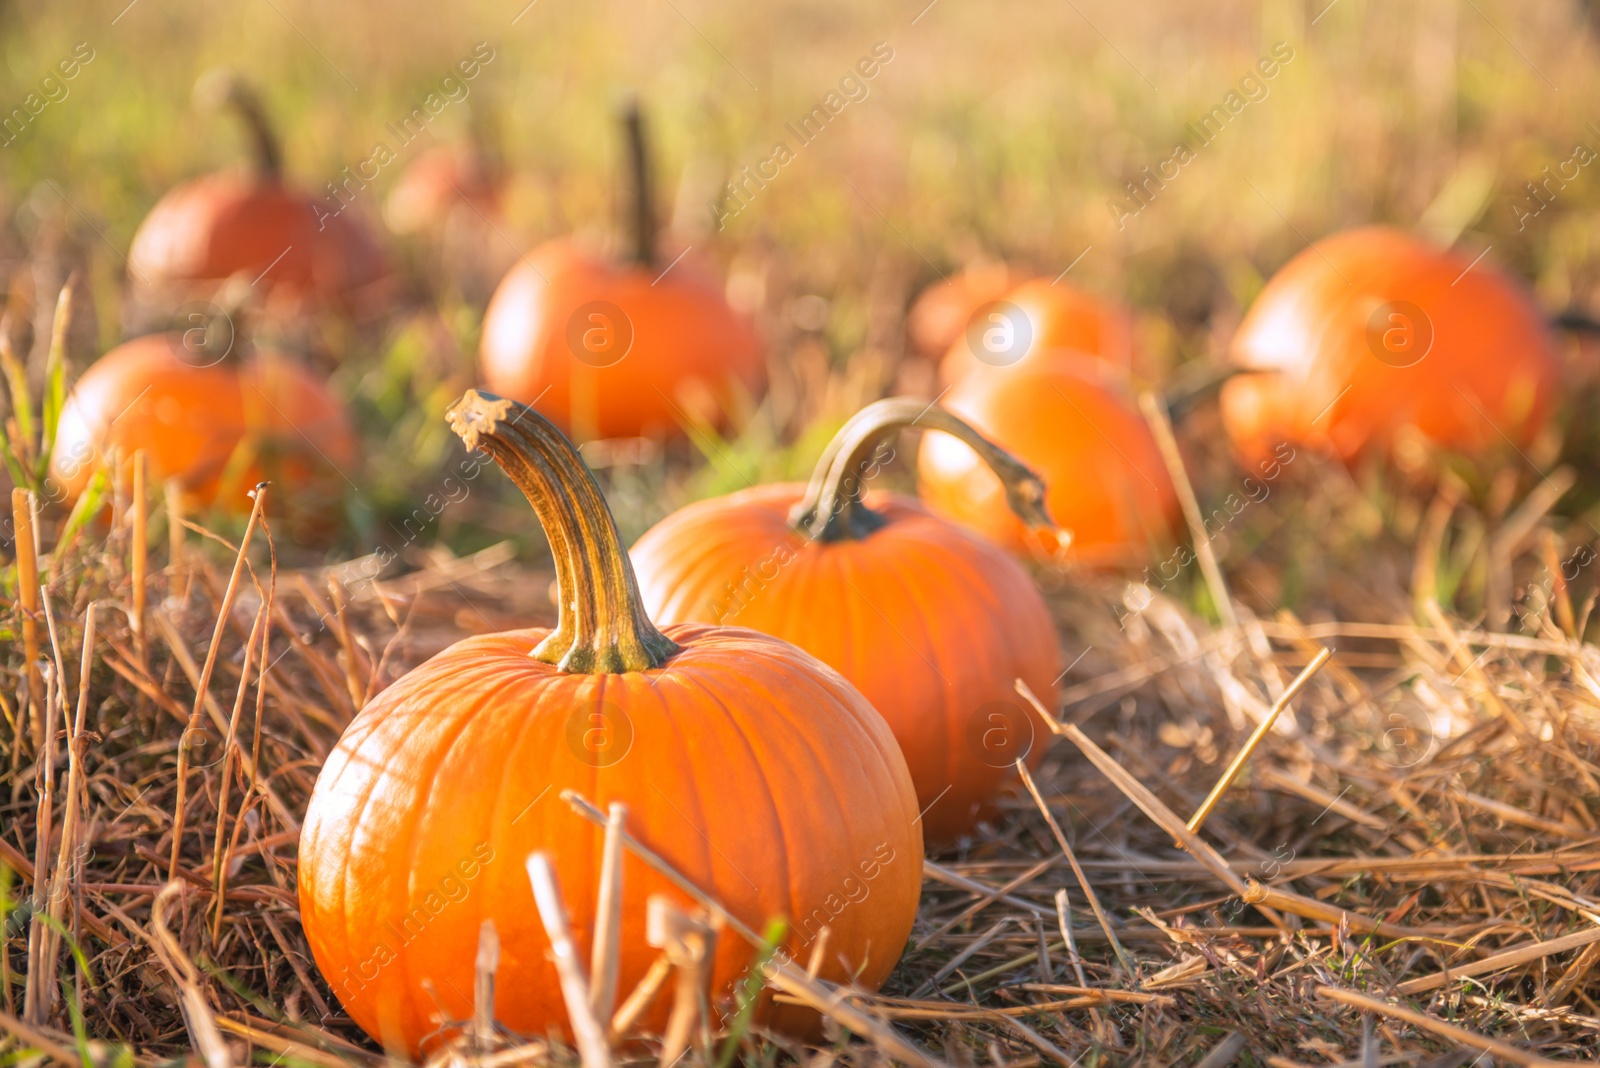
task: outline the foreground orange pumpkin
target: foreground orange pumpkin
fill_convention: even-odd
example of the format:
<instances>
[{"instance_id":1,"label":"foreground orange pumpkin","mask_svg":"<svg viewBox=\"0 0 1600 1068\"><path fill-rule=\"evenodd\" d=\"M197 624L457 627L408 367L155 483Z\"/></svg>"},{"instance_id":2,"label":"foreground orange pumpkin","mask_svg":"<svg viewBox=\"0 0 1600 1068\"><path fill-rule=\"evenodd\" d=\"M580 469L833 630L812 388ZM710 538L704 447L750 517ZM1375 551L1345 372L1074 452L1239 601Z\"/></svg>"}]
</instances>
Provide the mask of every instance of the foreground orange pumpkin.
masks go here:
<instances>
[{"instance_id":1,"label":"foreground orange pumpkin","mask_svg":"<svg viewBox=\"0 0 1600 1068\"><path fill-rule=\"evenodd\" d=\"M278 491L269 498L274 509L317 526L326 524L355 471L359 448L345 410L321 379L290 358L270 350L218 352L205 346L196 331L186 334L158 334L133 339L106 353L79 378L64 405L51 458L51 473L62 497L75 498L114 453L128 465L135 450L144 449L152 484L177 483L191 512L216 507L238 514L250 511L249 489L264 479L277 483Z\"/></svg>"},{"instance_id":2,"label":"foreground orange pumpkin","mask_svg":"<svg viewBox=\"0 0 1600 1068\"><path fill-rule=\"evenodd\" d=\"M324 198L290 186L283 179L280 147L254 94L236 80L224 79L210 89L242 116L252 137L254 162L249 170L220 172L196 178L169 191L154 206L135 234L129 255L129 273L134 284L156 289L158 297L195 289L206 292L218 282L241 273L277 305L334 304L351 309L364 306L373 294L361 292L385 279L388 269L381 249L349 204L365 184L353 178Z\"/></svg>"},{"instance_id":3,"label":"foreground orange pumpkin","mask_svg":"<svg viewBox=\"0 0 1600 1068\"><path fill-rule=\"evenodd\" d=\"M765 367L752 329L727 303L717 285L688 258L676 263L658 261L641 120L636 107L627 112L633 193L633 253L630 262L614 263L565 239L546 243L518 262L500 284L486 312L480 351L482 377L490 390L533 405L578 437L664 436L689 423L719 422L762 385Z\"/></svg>"},{"instance_id":4,"label":"foreground orange pumpkin","mask_svg":"<svg viewBox=\"0 0 1600 1068\"><path fill-rule=\"evenodd\" d=\"M1179 511L1175 493L1156 443L1143 417L1122 398L1114 373L1099 372L1095 361L1061 355L999 373L968 375L945 395L945 406L1039 473L1049 488L1046 502L1049 515L1072 539L1067 558L1092 567L1121 567L1147 559L1151 545L1169 541ZM930 508L1018 551L1056 554L1056 538L1030 529L1006 509L1006 488L971 447L945 435L928 435L921 444L918 464L920 493Z\"/></svg>"},{"instance_id":5,"label":"foreground orange pumpkin","mask_svg":"<svg viewBox=\"0 0 1600 1068\"><path fill-rule=\"evenodd\" d=\"M1061 665L1050 613L1026 571L997 547L928 512L914 499L881 491L861 496L879 461L875 448L896 428L919 425L966 441L1005 482L1007 501L1025 523L1050 527L1043 510L1044 488L1029 470L940 408L907 398L873 403L846 423L820 461L809 487L798 483L763 486L685 507L644 534L632 551L646 605L659 621L735 622L796 643L845 675L887 719L911 769L928 842L947 842L970 830L1020 755L1042 756L1046 731L1013 687L1019 676L1050 707Z\"/></svg>"},{"instance_id":6,"label":"foreground orange pumpkin","mask_svg":"<svg viewBox=\"0 0 1600 1068\"><path fill-rule=\"evenodd\" d=\"M1044 362L1092 357L1124 373L1132 367L1135 347L1131 314L1120 305L1077 288L1065 282L1036 278L1017 286L996 300L975 309L960 335L956 337L940 365L940 381L949 385L975 370L1008 369Z\"/></svg>"},{"instance_id":7,"label":"foreground orange pumpkin","mask_svg":"<svg viewBox=\"0 0 1600 1068\"><path fill-rule=\"evenodd\" d=\"M558 627L467 637L385 689L358 715L323 768L308 807L299 850L300 918L315 959L350 1015L375 1038L417 1054L444 1017L470 1018L474 946L482 921L492 918L502 943L494 1010L501 1024L528 1036L568 1030L562 997L523 863L537 849L551 854L579 941L589 940L601 863L601 833L559 800L571 788L602 807L625 802L629 829L744 922L760 930L771 917L788 916L794 925L788 948L803 960L822 922L832 929L820 974L875 990L895 965L912 926L921 889L922 855L916 801L904 760L882 717L840 675L789 643L742 628L681 624L657 631L645 614L632 568L598 487L572 445L541 415L516 403L473 391L449 415L468 447L486 449L528 496L551 542L561 597ZM620 991L632 989L658 952L646 944L646 900L655 893L690 904L672 884L630 856L624 863ZM720 1003L752 960L752 949L727 934L718 940L708 997ZM796 1009L767 1005L769 1024L803 1031L815 1020ZM648 1011L640 1028L661 1030L670 998Z\"/></svg>"},{"instance_id":8,"label":"foreground orange pumpkin","mask_svg":"<svg viewBox=\"0 0 1600 1068\"><path fill-rule=\"evenodd\" d=\"M1475 454L1507 440L1525 445L1545 423L1560 373L1554 340L1529 291L1486 260L1439 248L1393 228L1364 228L1327 237L1289 261L1265 287L1240 326L1230 352L1235 363L1256 373L1237 375L1224 386L1220 400L1227 431L1245 460L1261 460L1277 442L1306 443L1349 461L1369 450L1386 450L1402 431L1413 431L1442 448Z\"/></svg>"}]
</instances>

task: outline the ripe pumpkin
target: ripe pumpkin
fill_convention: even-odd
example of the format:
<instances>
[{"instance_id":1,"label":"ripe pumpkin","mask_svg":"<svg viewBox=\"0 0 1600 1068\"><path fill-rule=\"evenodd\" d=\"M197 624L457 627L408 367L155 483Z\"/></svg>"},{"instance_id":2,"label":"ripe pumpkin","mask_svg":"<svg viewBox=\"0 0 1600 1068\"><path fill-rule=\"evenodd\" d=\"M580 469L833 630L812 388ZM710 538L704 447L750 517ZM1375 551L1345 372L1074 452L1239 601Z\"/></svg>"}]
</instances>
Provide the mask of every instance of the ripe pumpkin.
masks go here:
<instances>
[{"instance_id":1,"label":"ripe pumpkin","mask_svg":"<svg viewBox=\"0 0 1600 1068\"><path fill-rule=\"evenodd\" d=\"M437 145L418 154L403 170L385 199L382 218L395 234L407 235L442 231L459 211L471 218L499 216L503 177L496 163L478 146Z\"/></svg>"},{"instance_id":2,"label":"ripe pumpkin","mask_svg":"<svg viewBox=\"0 0 1600 1068\"><path fill-rule=\"evenodd\" d=\"M1114 372L1099 372L1095 361L1063 356L1017 366L1003 373L968 375L946 393L945 406L1040 474L1049 488L1046 501L1049 516L1073 538L1066 558L1091 567L1122 567L1146 558L1152 544L1168 541L1178 516L1177 498L1159 450L1145 420L1121 395ZM1056 553L1055 540L1030 530L1005 508L1006 488L966 443L932 434L921 442L918 465L920 494L933 511L963 523L999 543L1020 552Z\"/></svg>"},{"instance_id":3,"label":"ripe pumpkin","mask_svg":"<svg viewBox=\"0 0 1600 1068\"><path fill-rule=\"evenodd\" d=\"M256 95L238 81L226 77L209 88L241 116L251 134L254 164L245 171L229 170L199 177L173 188L159 200L137 230L129 253L130 277L136 284L155 288L161 296L197 289L208 291L218 282L242 273L268 296L268 303L280 306L335 305L357 311L376 297L370 290L389 275L382 249L353 211L340 209L335 199L319 197L285 183L279 145Z\"/></svg>"},{"instance_id":4,"label":"ripe pumpkin","mask_svg":"<svg viewBox=\"0 0 1600 1068\"><path fill-rule=\"evenodd\" d=\"M658 262L641 116L635 106L626 113L633 191L633 251L629 262L613 262L565 239L546 243L518 262L504 278L487 308L480 349L481 377L492 391L531 404L579 437L665 436L684 424L721 421L742 399L759 390L765 375L761 352L750 325L730 307L716 284L689 259L675 264Z\"/></svg>"},{"instance_id":5,"label":"ripe pumpkin","mask_svg":"<svg viewBox=\"0 0 1600 1068\"><path fill-rule=\"evenodd\" d=\"M320 773L304 822L299 852L300 918L315 959L350 1015L373 1037L418 1055L437 1031L436 1011L456 1020L470 1018L474 943L483 920L493 919L502 943L494 1013L508 1028L531 1036L568 1029L557 977L522 862L534 850L550 853L579 943L591 938L603 835L557 800L570 787L602 806L626 803L630 829L691 880L757 929L782 914L795 924L788 949L799 957L823 920L832 928L821 974L875 990L892 969L910 932L920 894L922 855L915 796L904 760L881 716L840 675L789 643L743 628L682 624L658 630L646 616L631 565L599 488L571 443L543 416L514 402L472 390L449 415L469 449L485 449L527 495L551 542L561 597L558 627L467 637L380 692L354 720ZM646 945L646 899L659 892L688 908L682 892L631 856L624 861L620 991L642 978L656 952ZM716 1005L750 964L752 949L726 936L717 942L709 996ZM782 1029L805 1031L815 1018L794 1009L767 1004L766 1020ZM658 1000L641 1025L660 1030L670 1003Z\"/></svg>"},{"instance_id":6,"label":"ripe pumpkin","mask_svg":"<svg viewBox=\"0 0 1600 1068\"><path fill-rule=\"evenodd\" d=\"M280 488L268 501L310 533L326 524L356 468L359 447L345 410L321 379L286 355L270 350L218 354L199 343L198 333L148 335L131 340L102 355L77 381L64 404L51 457L51 472L65 498L76 498L113 453L129 464L136 449L145 450L149 476L157 485L176 480L191 512L217 507L241 515L252 507L246 491L266 479Z\"/></svg>"},{"instance_id":7,"label":"ripe pumpkin","mask_svg":"<svg viewBox=\"0 0 1600 1068\"><path fill-rule=\"evenodd\" d=\"M1484 260L1434 246L1396 229L1370 227L1327 236L1291 260L1266 285L1241 324L1231 347L1232 362L1255 373L1234 376L1224 387L1219 401L1230 437L1246 460L1258 460L1278 441L1305 443L1349 461L1369 450L1385 451L1404 427L1445 449L1477 454L1506 440L1525 445L1545 423L1559 378L1559 356L1550 330L1527 288Z\"/></svg>"},{"instance_id":8,"label":"ripe pumpkin","mask_svg":"<svg viewBox=\"0 0 1600 1068\"><path fill-rule=\"evenodd\" d=\"M974 313L981 307L1001 298L1021 281L1018 269L1000 261L978 260L970 263L954 276L926 287L912 305L907 316L907 328L915 353L937 360L961 337Z\"/></svg>"},{"instance_id":9,"label":"ripe pumpkin","mask_svg":"<svg viewBox=\"0 0 1600 1068\"><path fill-rule=\"evenodd\" d=\"M1125 373L1132 368L1135 350L1132 316L1125 307L1060 281L1035 278L1018 285L994 302L976 308L960 334L954 339L940 366L940 382L949 385L974 370L1011 369L1041 361L1074 360L1089 356Z\"/></svg>"},{"instance_id":10,"label":"ripe pumpkin","mask_svg":"<svg viewBox=\"0 0 1600 1068\"><path fill-rule=\"evenodd\" d=\"M791 641L843 673L888 720L910 767L928 843L948 842L969 831L1020 755L1043 755L1044 730L1013 688L1019 676L1048 704L1056 692L1060 655L1049 610L1025 569L998 547L929 512L911 497L875 490L862 498L863 484L876 473L876 448L892 431L908 425L943 431L969 443L1005 482L1008 501L1025 523L1051 526L1043 510L1044 487L1030 471L944 410L915 399L891 399L867 406L843 427L819 463L809 487L799 482L762 486L684 507L649 530L631 551L646 606L658 621L735 623Z\"/></svg>"}]
</instances>

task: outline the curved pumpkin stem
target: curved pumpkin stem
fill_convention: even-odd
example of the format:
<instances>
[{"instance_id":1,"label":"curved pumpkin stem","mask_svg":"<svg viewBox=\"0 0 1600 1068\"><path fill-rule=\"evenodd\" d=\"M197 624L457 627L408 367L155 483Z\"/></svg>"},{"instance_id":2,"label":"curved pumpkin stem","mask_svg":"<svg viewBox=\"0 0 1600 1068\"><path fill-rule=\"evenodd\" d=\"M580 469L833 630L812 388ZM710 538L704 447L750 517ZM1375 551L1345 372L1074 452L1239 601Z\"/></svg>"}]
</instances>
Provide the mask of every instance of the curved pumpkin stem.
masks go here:
<instances>
[{"instance_id":1,"label":"curved pumpkin stem","mask_svg":"<svg viewBox=\"0 0 1600 1068\"><path fill-rule=\"evenodd\" d=\"M260 99L248 84L231 71L224 69L207 72L196 85L196 97L202 105L231 108L241 119L251 140L253 168L259 177L276 182L282 175L282 155L280 145Z\"/></svg>"},{"instance_id":2,"label":"curved pumpkin stem","mask_svg":"<svg viewBox=\"0 0 1600 1068\"><path fill-rule=\"evenodd\" d=\"M633 243L632 258L637 265L649 268L655 261L655 223L651 189L651 178L642 112L637 99L633 97L624 107L623 116L628 152L628 185L630 197L630 234Z\"/></svg>"},{"instance_id":3,"label":"curved pumpkin stem","mask_svg":"<svg viewBox=\"0 0 1600 1068\"><path fill-rule=\"evenodd\" d=\"M915 426L947 433L967 443L1002 480L1010 507L1030 527L1056 528L1045 508L1045 485L1032 470L945 409L913 398L889 398L872 403L853 416L829 443L815 469L805 497L790 514L792 527L814 541L829 541L862 538L884 525L885 519L862 504L863 476L881 439L901 428Z\"/></svg>"},{"instance_id":4,"label":"curved pumpkin stem","mask_svg":"<svg viewBox=\"0 0 1600 1068\"><path fill-rule=\"evenodd\" d=\"M608 506L594 478L568 439L547 419L528 406L478 390L470 390L446 414L452 427L469 449L485 449L526 495L549 539L556 566L560 603L557 629L530 654L569 673L598 674L644 671L659 666L680 648L653 626L645 613L634 571Z\"/></svg>"}]
</instances>

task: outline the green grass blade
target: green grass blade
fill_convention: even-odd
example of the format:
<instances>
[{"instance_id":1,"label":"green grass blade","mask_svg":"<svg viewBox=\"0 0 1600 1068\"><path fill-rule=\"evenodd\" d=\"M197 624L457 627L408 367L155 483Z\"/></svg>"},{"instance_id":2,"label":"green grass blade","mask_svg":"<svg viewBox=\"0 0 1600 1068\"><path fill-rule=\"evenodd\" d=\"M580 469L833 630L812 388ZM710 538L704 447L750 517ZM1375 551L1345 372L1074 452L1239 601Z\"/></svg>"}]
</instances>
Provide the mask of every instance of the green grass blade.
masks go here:
<instances>
[{"instance_id":1,"label":"green grass blade","mask_svg":"<svg viewBox=\"0 0 1600 1068\"><path fill-rule=\"evenodd\" d=\"M25 369L12 351L8 342L0 341L0 369L6 378L20 440L20 451L30 451L35 435L34 411Z\"/></svg>"},{"instance_id":2,"label":"green grass blade","mask_svg":"<svg viewBox=\"0 0 1600 1068\"><path fill-rule=\"evenodd\" d=\"M771 960L788 930L787 924L782 920L772 920L763 934L762 944L746 975L739 983L736 990L737 1013L715 1062L715 1068L730 1068L744 1036L749 1028L765 982L761 972Z\"/></svg>"}]
</instances>

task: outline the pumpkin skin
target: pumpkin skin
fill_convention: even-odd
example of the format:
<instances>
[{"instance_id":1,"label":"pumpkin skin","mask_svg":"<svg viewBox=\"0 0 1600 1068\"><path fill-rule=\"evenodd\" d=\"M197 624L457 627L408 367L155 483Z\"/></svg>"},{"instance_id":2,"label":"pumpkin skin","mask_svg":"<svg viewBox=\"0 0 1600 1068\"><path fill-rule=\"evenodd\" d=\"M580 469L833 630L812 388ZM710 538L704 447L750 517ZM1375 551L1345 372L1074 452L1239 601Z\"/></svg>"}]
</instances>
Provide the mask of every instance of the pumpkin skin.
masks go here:
<instances>
[{"instance_id":1,"label":"pumpkin skin","mask_svg":"<svg viewBox=\"0 0 1600 1068\"><path fill-rule=\"evenodd\" d=\"M419 1058L440 1038L436 1004L453 1020L470 1016L474 942L484 919L493 919L501 944L494 1016L519 1034L570 1033L566 1010L523 862L533 850L549 853L583 959L593 937L604 833L567 808L560 797L569 787L600 806L626 804L628 830L744 922L758 928L780 914L794 921L787 951L802 960L823 921L832 929L822 975L875 988L891 971L909 934L921 892L922 848L910 775L885 722L843 677L787 642L741 628L685 624L658 631L644 614L630 565L598 487L571 445L537 412L476 391L451 410L452 423L471 448L485 447L528 495L550 537L562 595L559 627L468 637L380 692L356 717L320 773L303 825L297 873L302 923L314 957L348 1013L376 1039ZM684 908L693 904L670 882L628 854L623 863L619 992L631 990L660 951L646 945L647 900L662 893ZM714 1006L746 972L755 951L727 930L717 942L708 995ZM815 1031L814 1013L765 1001L757 1014L771 1026L802 1035ZM660 1032L671 1003L659 998L641 1018L640 1029Z\"/></svg>"},{"instance_id":2,"label":"pumpkin skin","mask_svg":"<svg viewBox=\"0 0 1600 1068\"><path fill-rule=\"evenodd\" d=\"M806 494L804 483L760 486L682 508L645 533L631 550L647 609L656 620L721 622L753 628L793 643L843 673L888 721L910 768L928 844L952 842L988 812L986 801L1015 774L1010 764L1017 756L1043 757L1047 735L1013 687L1020 676L1047 707L1053 707L1061 660L1049 611L1028 573L1003 551L898 494L869 492L865 503L888 523L859 540L813 541L792 527L788 516ZM1022 743L984 745L985 730L1019 729ZM1005 724L991 724L988 714L1005 715Z\"/></svg>"},{"instance_id":3,"label":"pumpkin skin","mask_svg":"<svg viewBox=\"0 0 1600 1068\"><path fill-rule=\"evenodd\" d=\"M348 484L344 474L355 472L358 444L345 410L321 379L295 361L272 351L256 351L247 357L227 356L218 361L185 347L183 334L158 334L136 338L106 353L78 379L63 407L50 469L64 497L78 497L113 449L129 464L136 449L145 449L150 479L157 485L176 479L191 511L219 507L236 514L247 514L252 504L245 491L266 479L283 488L269 500L308 518L331 509ZM250 461L235 472L228 469L246 456Z\"/></svg>"},{"instance_id":4,"label":"pumpkin skin","mask_svg":"<svg viewBox=\"0 0 1600 1068\"><path fill-rule=\"evenodd\" d=\"M335 214L327 201L286 187L277 178L229 170L204 176L176 186L159 200L136 232L129 255L130 274L135 282L164 288L219 282L242 273L268 292L270 303L350 304L358 292L384 279L389 271L381 248L351 210Z\"/></svg>"},{"instance_id":5,"label":"pumpkin skin","mask_svg":"<svg viewBox=\"0 0 1600 1068\"><path fill-rule=\"evenodd\" d=\"M1265 460L1277 444L1294 440L1305 441L1303 432L1292 429L1290 414L1295 406L1293 387L1282 375L1270 372L1248 372L1234 375L1222 384L1218 397L1219 408L1227 435L1238 458L1249 466ZM1319 443L1327 449L1326 440Z\"/></svg>"},{"instance_id":6,"label":"pumpkin skin","mask_svg":"<svg viewBox=\"0 0 1600 1068\"><path fill-rule=\"evenodd\" d=\"M1441 448L1476 455L1509 439L1526 445L1546 422L1560 374L1560 359L1547 323L1526 288L1486 261L1434 246L1398 230L1372 226L1326 237L1291 260L1270 280L1242 322L1231 347L1232 362L1255 373L1238 376L1225 384L1220 400L1227 430L1244 460L1256 460L1277 441L1305 443L1349 462L1366 453L1387 451L1399 431L1414 431ZM1386 309L1403 317L1390 320L1379 309L1401 301L1422 310L1423 320L1404 308ZM1431 325L1431 349L1421 350Z\"/></svg>"},{"instance_id":7,"label":"pumpkin skin","mask_svg":"<svg viewBox=\"0 0 1600 1068\"><path fill-rule=\"evenodd\" d=\"M995 443L1038 471L1048 488L1047 507L1051 518L1073 537L1065 559L1093 568L1123 568L1148 558L1151 546L1169 541L1179 514L1176 495L1157 445L1143 417L1121 397L1111 375L1096 372L1095 362L1063 355L996 373L973 373L951 388L942 403ZM1020 553L1054 555L1058 550L1053 540L1027 528L1006 510L1003 485L968 446L943 435L927 435L921 443L918 460L919 492L930 509Z\"/></svg>"},{"instance_id":8,"label":"pumpkin skin","mask_svg":"<svg viewBox=\"0 0 1600 1068\"><path fill-rule=\"evenodd\" d=\"M1069 354L1071 359L1081 359L1087 355L1123 373L1131 369L1135 353L1132 317L1124 307L1063 282L1037 278L1025 282L998 298L1014 307L1026 318L1031 335L1029 346L1019 354L1004 352L997 357L1005 363L982 362L973 351L970 338L981 325L965 326L952 342L940 366L940 383L950 384L973 372L1007 371L1040 362L1053 362Z\"/></svg>"},{"instance_id":9,"label":"pumpkin skin","mask_svg":"<svg viewBox=\"0 0 1600 1068\"><path fill-rule=\"evenodd\" d=\"M743 397L759 392L765 376L761 351L750 325L729 307L716 285L686 260L657 281L661 269L614 263L585 251L566 239L542 244L512 268L495 292L486 314L480 349L481 377L490 391L528 403L580 437L667 436L692 418L721 422ZM632 343L619 358L616 349L629 332ZM612 307L579 311L600 301Z\"/></svg>"},{"instance_id":10,"label":"pumpkin skin","mask_svg":"<svg viewBox=\"0 0 1600 1068\"><path fill-rule=\"evenodd\" d=\"M937 361L960 338L974 312L985 304L1000 299L1022 280L1019 270L1003 262L975 261L951 277L926 287L911 306L907 316L907 328L915 353Z\"/></svg>"}]
</instances>

